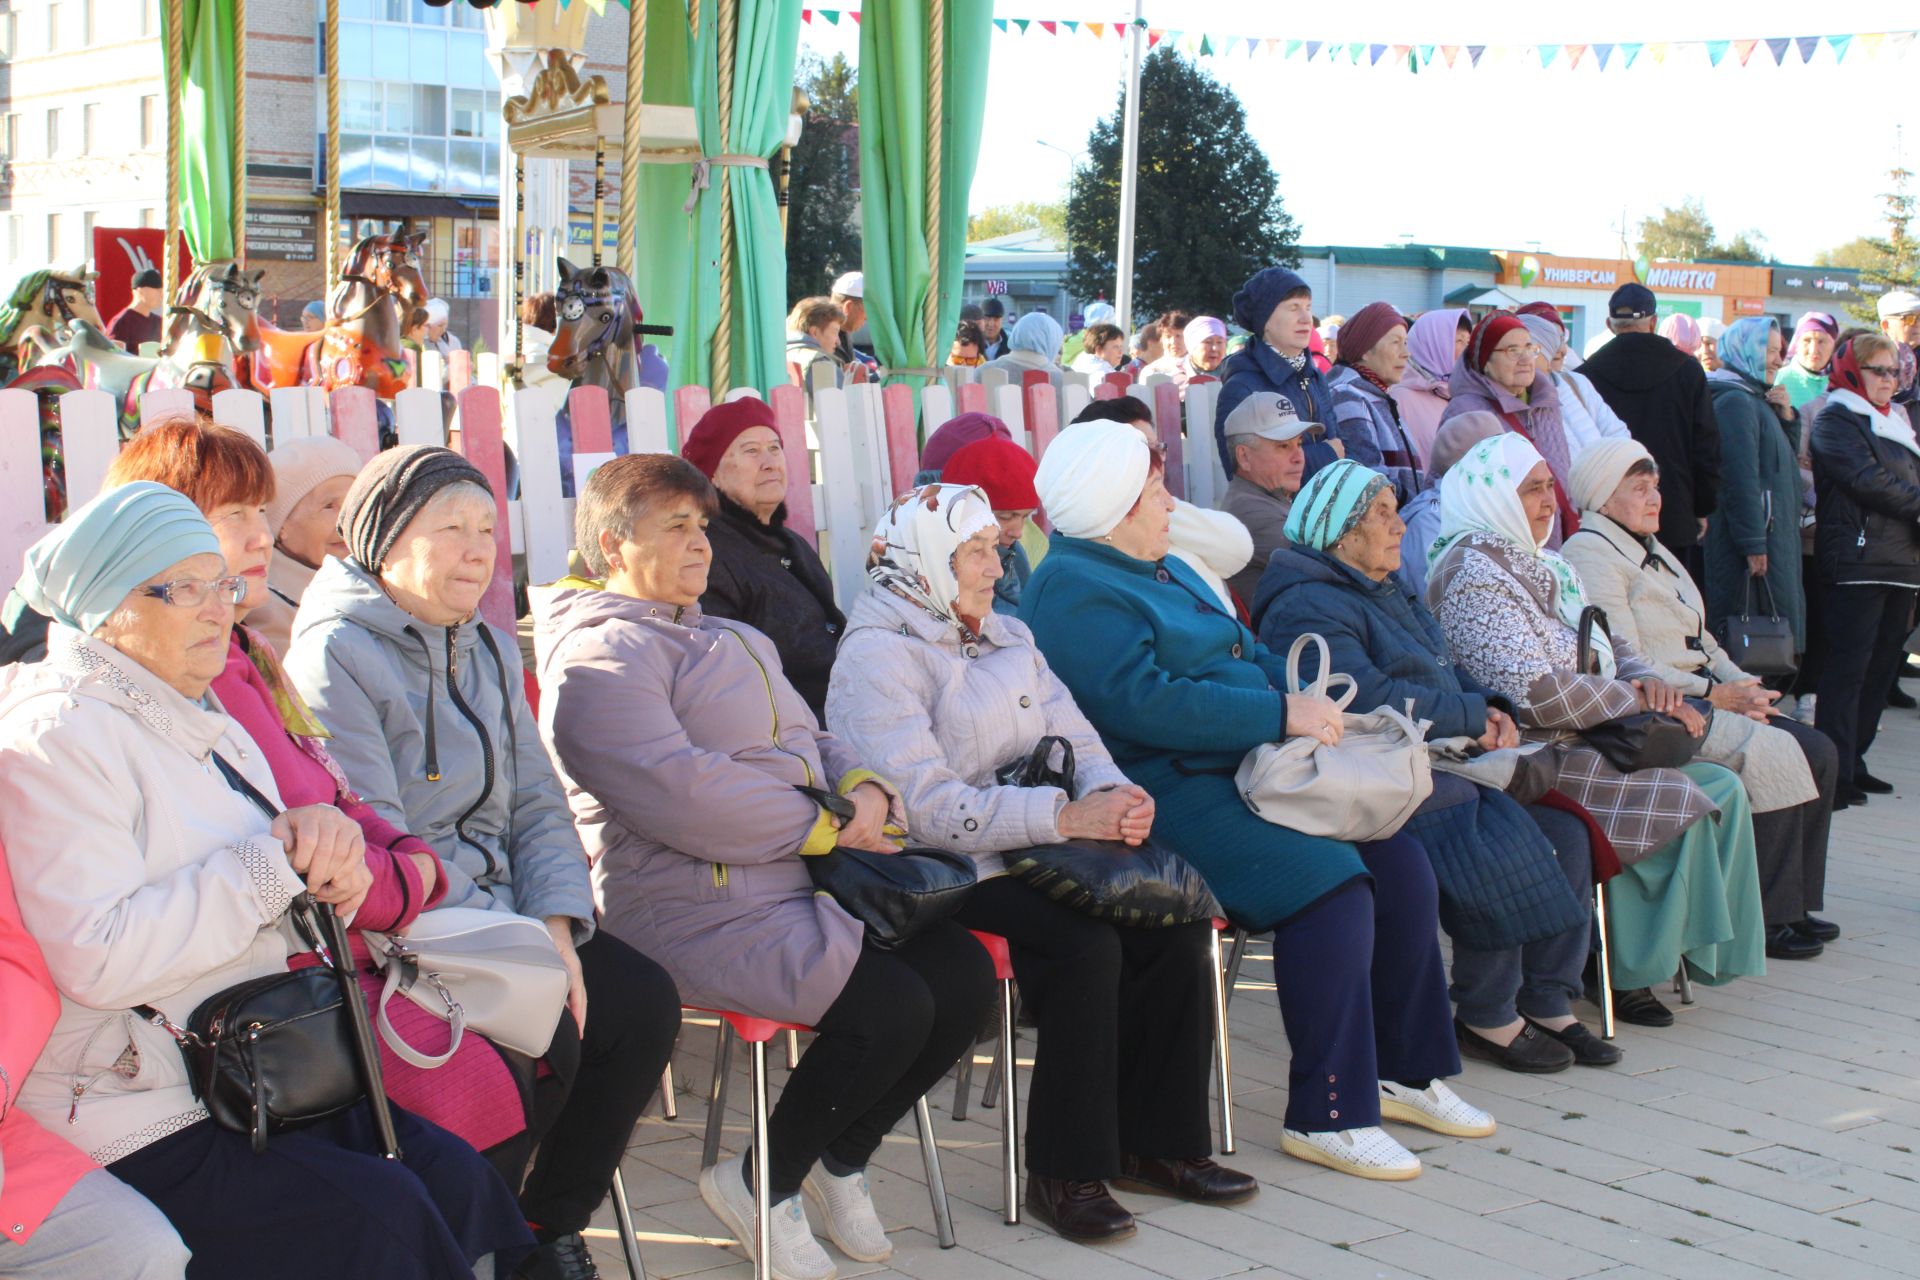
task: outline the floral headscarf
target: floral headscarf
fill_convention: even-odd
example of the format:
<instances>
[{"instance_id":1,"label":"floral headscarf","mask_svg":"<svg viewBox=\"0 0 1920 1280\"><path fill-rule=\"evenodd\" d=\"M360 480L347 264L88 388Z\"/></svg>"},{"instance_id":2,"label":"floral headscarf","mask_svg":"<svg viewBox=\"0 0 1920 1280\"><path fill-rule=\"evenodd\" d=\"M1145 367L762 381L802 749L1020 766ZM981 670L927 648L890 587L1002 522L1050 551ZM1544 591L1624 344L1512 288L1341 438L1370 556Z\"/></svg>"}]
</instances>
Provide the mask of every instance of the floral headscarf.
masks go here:
<instances>
[{"instance_id":1,"label":"floral headscarf","mask_svg":"<svg viewBox=\"0 0 1920 1280\"><path fill-rule=\"evenodd\" d=\"M1283 531L1289 541L1327 553L1364 517L1379 493L1390 488L1385 477L1355 461L1342 458L1317 471L1294 500Z\"/></svg>"},{"instance_id":2,"label":"floral headscarf","mask_svg":"<svg viewBox=\"0 0 1920 1280\"><path fill-rule=\"evenodd\" d=\"M937 619L964 629L956 607L959 588L953 564L956 552L969 539L984 530L998 527L990 502L981 488L931 483L905 492L882 516L875 529L867 567L868 576L876 586L913 603Z\"/></svg>"},{"instance_id":3,"label":"floral headscarf","mask_svg":"<svg viewBox=\"0 0 1920 1280\"><path fill-rule=\"evenodd\" d=\"M1460 538L1477 533L1492 535L1514 545L1518 553L1536 558L1551 574L1555 582L1554 613L1569 628L1577 629L1588 602L1576 570L1558 554L1545 549L1545 543L1537 538L1518 496L1518 487L1544 458L1523 436L1509 432L1488 438L1472 448L1441 480L1440 535L1427 552L1430 569ZM1592 644L1603 675L1613 677L1615 667L1611 645L1603 631L1596 627Z\"/></svg>"},{"instance_id":4,"label":"floral headscarf","mask_svg":"<svg viewBox=\"0 0 1920 1280\"><path fill-rule=\"evenodd\" d=\"M1721 363L1764 387L1770 383L1765 367L1770 334L1779 330L1778 321L1765 317L1746 317L1731 323L1718 341L1718 352Z\"/></svg>"}]
</instances>

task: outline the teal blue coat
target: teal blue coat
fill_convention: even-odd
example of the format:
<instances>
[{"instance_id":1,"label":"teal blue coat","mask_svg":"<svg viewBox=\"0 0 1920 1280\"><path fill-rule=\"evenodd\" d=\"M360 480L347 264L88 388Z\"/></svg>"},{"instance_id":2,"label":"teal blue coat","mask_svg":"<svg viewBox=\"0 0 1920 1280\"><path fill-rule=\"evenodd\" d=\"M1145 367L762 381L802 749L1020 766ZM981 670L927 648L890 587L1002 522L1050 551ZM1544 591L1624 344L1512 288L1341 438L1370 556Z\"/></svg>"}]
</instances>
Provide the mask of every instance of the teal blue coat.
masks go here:
<instances>
[{"instance_id":1,"label":"teal blue coat","mask_svg":"<svg viewBox=\"0 0 1920 1280\"><path fill-rule=\"evenodd\" d=\"M1237 925L1270 929L1367 873L1352 844L1310 836L1267 822L1249 810L1236 792L1232 775L1247 751L1285 736L1284 662L1217 604L1206 586L1179 560L1140 561L1102 543L1057 535L1023 592L1021 612L1041 650L1128 776L1152 793L1158 806L1153 835L1201 870Z\"/></svg>"}]
</instances>

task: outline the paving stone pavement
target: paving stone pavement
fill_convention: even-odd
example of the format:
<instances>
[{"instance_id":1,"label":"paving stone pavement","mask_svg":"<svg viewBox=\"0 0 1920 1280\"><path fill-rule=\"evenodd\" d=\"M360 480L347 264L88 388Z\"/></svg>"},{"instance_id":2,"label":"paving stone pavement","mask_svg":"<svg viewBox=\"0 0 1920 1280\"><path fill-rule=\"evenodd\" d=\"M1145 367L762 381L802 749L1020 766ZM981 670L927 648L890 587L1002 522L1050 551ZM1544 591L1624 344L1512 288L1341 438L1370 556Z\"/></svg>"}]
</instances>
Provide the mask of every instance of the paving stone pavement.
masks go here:
<instances>
[{"instance_id":1,"label":"paving stone pavement","mask_svg":"<svg viewBox=\"0 0 1920 1280\"><path fill-rule=\"evenodd\" d=\"M1789 1275L1807 1280L1920 1276L1920 824L1920 718L1889 710L1871 764L1897 791L1837 817L1824 913L1847 931L1819 960L1773 963L1767 976L1697 992L1669 1030L1620 1027L1626 1058L1618 1067L1527 1078L1471 1062L1455 1087L1498 1117L1497 1135L1463 1141L1400 1128L1426 1168L1412 1183L1376 1184L1308 1166L1276 1151L1286 1096L1286 1051L1264 946L1255 943L1231 1009L1238 1153L1226 1161L1261 1178L1262 1194L1236 1209L1205 1208L1152 1197L1121 1196L1141 1221L1138 1236L1114 1247L1080 1248L1037 1226L1002 1224L998 1112L978 1107L984 1054L968 1119L953 1121L951 1080L931 1096L958 1247L938 1249L911 1117L890 1137L871 1170L874 1195L896 1247L890 1267L838 1261L840 1276L904 1276L922 1280L1216 1280L1312 1280L1698 1277L1703 1280ZM637 1128L623 1169L649 1276L736 1280L753 1272L699 1199L696 1181L711 1068L712 1024L688 1021L675 1058L679 1119L661 1120L657 1103ZM745 1054L737 1055L729 1095L725 1145L737 1150L747 1131ZM606 1204L595 1217L593 1249L608 1280L626 1275ZM772 1053L775 1090L785 1074L781 1054Z\"/></svg>"}]
</instances>

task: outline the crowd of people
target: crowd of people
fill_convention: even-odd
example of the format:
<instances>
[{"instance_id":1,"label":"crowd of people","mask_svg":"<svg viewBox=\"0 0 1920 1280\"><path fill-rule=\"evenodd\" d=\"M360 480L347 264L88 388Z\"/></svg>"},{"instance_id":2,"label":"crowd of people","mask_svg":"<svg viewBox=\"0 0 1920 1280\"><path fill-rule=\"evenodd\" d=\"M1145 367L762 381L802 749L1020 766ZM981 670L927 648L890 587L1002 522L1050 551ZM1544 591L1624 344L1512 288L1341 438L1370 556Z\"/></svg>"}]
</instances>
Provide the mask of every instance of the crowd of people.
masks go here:
<instances>
[{"instance_id":1,"label":"crowd of people","mask_svg":"<svg viewBox=\"0 0 1920 1280\"><path fill-rule=\"evenodd\" d=\"M1384 301L1322 319L1301 276L1275 266L1246 282L1230 319L1170 313L1132 335L1092 313L1072 341L1040 311L1009 325L993 299L960 323L955 363L1222 382L1214 429L1231 480L1218 511L1175 497L1152 408L1126 393L1095 399L1035 460L997 417L963 413L927 436L915 479L874 528L864 584L836 583L784 507L789 465L771 408L751 396L716 405L686 431L680 455L625 455L594 470L575 504L575 573L531 590L532 660L477 613L494 573L496 501L485 475L452 450L410 445L364 460L329 438L260 446L206 420L149 425L115 460L104 489L33 546L0 614L0 1170L0 1275L594 1277L583 1232L672 1053L684 1007L732 1010L813 1030L754 1148L703 1170L698 1191L726 1233L754 1248L756 1174L772 1188L771 1273L786 1280L829 1280L841 1255L874 1264L892 1253L866 1174L884 1137L976 1041L993 1001L994 965L973 931L1003 937L1036 1039L1024 1145L1027 1212L1072 1241L1128 1237L1133 1191L1222 1206L1257 1195L1255 1179L1212 1160L1209 921L1126 923L1081 911L1011 870L1030 851L1085 840L1171 851L1202 875L1231 925L1268 934L1290 1061L1282 1151L1362 1179L1417 1177L1406 1128L1475 1139L1497 1120L1448 1086L1465 1057L1532 1074L1623 1060L1575 1011L1583 997L1642 1027L1673 1022L1654 989L1681 971L1708 986L1816 955L1841 932L1821 912L1832 813L1888 789L1866 766L1920 593L1920 450L1910 417L1920 297L1887 294L1879 332L1810 314L1790 340L1771 319L1658 328L1658 300L1638 284L1613 294L1607 343L1582 364L1554 307L1405 316ZM347 921L401 1157L360 1106L296 1128L228 1128L181 1051L204 1000L316 962L292 920L310 897ZM1349 720L1323 683L1338 672L1354 685L1354 709L1405 708L1452 763L1400 821L1355 840L1244 801L1235 771L1272 743L1339 753ZM388 939L455 920L524 923L550 945L555 1001L484 1035L390 989ZM888 947L814 879L823 856L914 847L962 855L977 881L955 913ZM844 339L863 319L858 274L793 308L792 362L870 376ZM1642 765L1605 746L1602 731L1651 712L1691 740L1683 761ZM1749 674L1754 615L1777 616L1786 660ZM1042 781L1008 768L1058 740L1068 766ZM1601 991L1594 886L1602 883L1611 990Z\"/></svg>"}]
</instances>

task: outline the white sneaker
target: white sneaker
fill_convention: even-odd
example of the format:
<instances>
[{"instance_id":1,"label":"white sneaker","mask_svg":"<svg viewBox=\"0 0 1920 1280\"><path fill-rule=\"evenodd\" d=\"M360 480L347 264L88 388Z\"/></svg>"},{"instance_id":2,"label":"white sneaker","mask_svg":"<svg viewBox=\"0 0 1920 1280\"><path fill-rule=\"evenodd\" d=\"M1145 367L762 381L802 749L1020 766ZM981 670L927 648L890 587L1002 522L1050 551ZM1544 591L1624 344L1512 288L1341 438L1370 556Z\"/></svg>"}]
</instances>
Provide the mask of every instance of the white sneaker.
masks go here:
<instances>
[{"instance_id":1,"label":"white sneaker","mask_svg":"<svg viewBox=\"0 0 1920 1280\"><path fill-rule=\"evenodd\" d=\"M1295 1157L1361 1178L1386 1181L1408 1180L1418 1176L1422 1168L1419 1159L1378 1126L1337 1131L1308 1133L1284 1128L1280 1142L1281 1150Z\"/></svg>"},{"instance_id":2,"label":"white sneaker","mask_svg":"<svg viewBox=\"0 0 1920 1280\"><path fill-rule=\"evenodd\" d=\"M1800 723L1810 726L1814 725L1817 706L1817 695L1809 694L1799 696L1791 716Z\"/></svg>"},{"instance_id":3,"label":"white sneaker","mask_svg":"<svg viewBox=\"0 0 1920 1280\"><path fill-rule=\"evenodd\" d=\"M1495 1133L1496 1122L1490 1114L1465 1102L1442 1081L1435 1079L1422 1091L1387 1081L1380 1081L1381 1117L1421 1127L1444 1135L1460 1137L1484 1137Z\"/></svg>"},{"instance_id":4,"label":"white sneaker","mask_svg":"<svg viewBox=\"0 0 1920 1280\"><path fill-rule=\"evenodd\" d=\"M888 1262L894 1248L877 1216L865 1172L861 1171L841 1177L817 1166L803 1180L802 1192L815 1209L823 1214L828 1236L841 1251L854 1260L872 1263Z\"/></svg>"},{"instance_id":5,"label":"white sneaker","mask_svg":"<svg viewBox=\"0 0 1920 1280\"><path fill-rule=\"evenodd\" d=\"M773 1204L771 1215L769 1267L775 1280L835 1280L838 1269L813 1236L799 1194ZM754 1259L755 1211L753 1197L743 1179L743 1157L734 1157L722 1160L700 1173L699 1190L705 1204L731 1233L750 1261Z\"/></svg>"}]
</instances>

